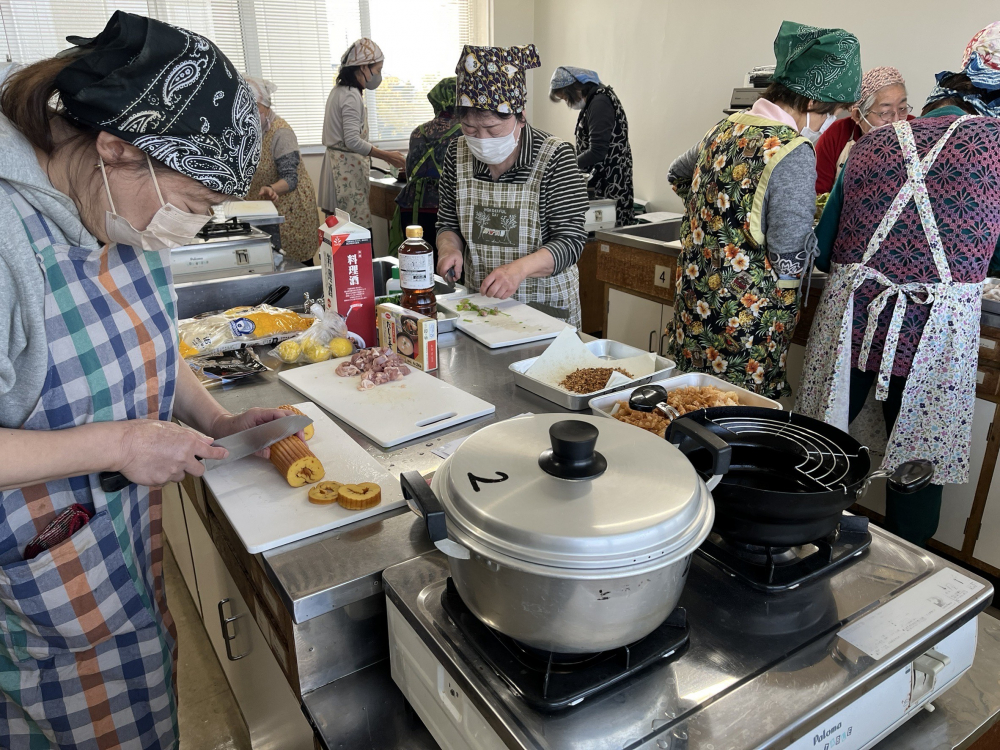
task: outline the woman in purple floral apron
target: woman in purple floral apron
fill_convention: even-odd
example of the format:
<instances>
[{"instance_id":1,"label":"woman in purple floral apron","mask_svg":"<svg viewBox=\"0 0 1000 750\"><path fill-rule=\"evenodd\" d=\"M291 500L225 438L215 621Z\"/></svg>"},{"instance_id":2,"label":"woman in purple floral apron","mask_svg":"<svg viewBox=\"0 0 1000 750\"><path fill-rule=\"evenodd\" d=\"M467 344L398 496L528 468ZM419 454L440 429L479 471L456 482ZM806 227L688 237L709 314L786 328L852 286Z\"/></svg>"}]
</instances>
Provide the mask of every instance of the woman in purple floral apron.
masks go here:
<instances>
[{"instance_id":1,"label":"woman in purple floral apron","mask_svg":"<svg viewBox=\"0 0 1000 750\"><path fill-rule=\"evenodd\" d=\"M77 47L66 55L5 73L0 94L0 392L0 714L0 747L10 750L45 748L176 748L176 643L163 589L160 485L204 472L198 458L224 458L226 450L210 447L213 439L283 415L279 410L256 409L239 416L228 414L208 394L179 357L169 249L189 241L207 221L210 206L247 190L260 154L260 125L252 93L222 53L203 37L150 19L117 11L98 38L70 38ZM129 482L119 490L102 489L100 472L121 472ZM175 415L192 429L169 421Z\"/></svg>"},{"instance_id":2,"label":"woman in purple floral apron","mask_svg":"<svg viewBox=\"0 0 1000 750\"><path fill-rule=\"evenodd\" d=\"M929 459L936 467L932 485L917 493L903 496L887 488L886 528L923 547L937 529L944 483L967 483L975 391L982 285L1000 238L1000 120L1000 66L987 69L996 82L990 89L976 87L975 73L941 73L921 118L872 130L854 146L817 230L822 251L816 266L831 271L811 330L796 410L850 430L877 453L885 453L882 466L891 469L911 458Z\"/></svg>"}]
</instances>

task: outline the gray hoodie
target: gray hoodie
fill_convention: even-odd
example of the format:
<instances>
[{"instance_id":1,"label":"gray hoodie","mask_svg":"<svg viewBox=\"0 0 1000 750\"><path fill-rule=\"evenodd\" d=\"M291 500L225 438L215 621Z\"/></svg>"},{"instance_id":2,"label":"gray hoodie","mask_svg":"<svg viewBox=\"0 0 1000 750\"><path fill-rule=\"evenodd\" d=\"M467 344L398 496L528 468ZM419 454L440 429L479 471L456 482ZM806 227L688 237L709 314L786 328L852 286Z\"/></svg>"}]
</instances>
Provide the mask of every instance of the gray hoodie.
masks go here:
<instances>
[{"instance_id":1,"label":"gray hoodie","mask_svg":"<svg viewBox=\"0 0 1000 750\"><path fill-rule=\"evenodd\" d=\"M45 281L25 230L8 194L0 190L0 426L14 428L21 426L38 401L46 374L48 349L44 321ZM31 145L6 117L0 114L0 178L10 185L44 217L57 242L93 249L100 245L82 224L76 206L70 198L53 187L40 166ZM0 84L9 70L3 68L0 72Z\"/></svg>"}]
</instances>

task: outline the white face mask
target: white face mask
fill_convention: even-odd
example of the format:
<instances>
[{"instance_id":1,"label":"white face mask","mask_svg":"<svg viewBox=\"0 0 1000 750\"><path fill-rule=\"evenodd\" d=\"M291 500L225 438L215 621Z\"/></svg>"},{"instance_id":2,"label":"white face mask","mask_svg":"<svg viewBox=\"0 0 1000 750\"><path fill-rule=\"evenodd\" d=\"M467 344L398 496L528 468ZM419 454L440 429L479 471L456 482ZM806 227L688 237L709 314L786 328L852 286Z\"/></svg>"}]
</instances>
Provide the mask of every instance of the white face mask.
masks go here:
<instances>
[{"instance_id":1,"label":"white face mask","mask_svg":"<svg viewBox=\"0 0 1000 750\"><path fill-rule=\"evenodd\" d=\"M517 140L515 136L516 124L514 130L503 136L492 138L478 138L470 136L465 136L466 142L470 150L477 159L489 165L496 165L505 161L513 152L517 146Z\"/></svg>"},{"instance_id":2,"label":"white face mask","mask_svg":"<svg viewBox=\"0 0 1000 750\"><path fill-rule=\"evenodd\" d=\"M575 101L569 103L570 109L580 111L584 109L586 102L583 98L579 100Z\"/></svg>"},{"instance_id":3,"label":"white face mask","mask_svg":"<svg viewBox=\"0 0 1000 750\"><path fill-rule=\"evenodd\" d=\"M141 231L135 229L127 219L117 214L110 191L103 159L99 157L99 162L106 191L112 211L106 212L106 232L110 243L122 244L146 251L157 251L182 246L190 243L211 217L207 215L185 212L170 204L164 202L150 159L147 154L147 162L161 206L154 215L146 228Z\"/></svg>"},{"instance_id":4,"label":"white face mask","mask_svg":"<svg viewBox=\"0 0 1000 750\"><path fill-rule=\"evenodd\" d=\"M820 137L837 119L833 114L827 114L825 119L818 130L812 130L808 124L808 119L805 127L800 131L800 135L807 138L814 144L817 142Z\"/></svg>"}]
</instances>

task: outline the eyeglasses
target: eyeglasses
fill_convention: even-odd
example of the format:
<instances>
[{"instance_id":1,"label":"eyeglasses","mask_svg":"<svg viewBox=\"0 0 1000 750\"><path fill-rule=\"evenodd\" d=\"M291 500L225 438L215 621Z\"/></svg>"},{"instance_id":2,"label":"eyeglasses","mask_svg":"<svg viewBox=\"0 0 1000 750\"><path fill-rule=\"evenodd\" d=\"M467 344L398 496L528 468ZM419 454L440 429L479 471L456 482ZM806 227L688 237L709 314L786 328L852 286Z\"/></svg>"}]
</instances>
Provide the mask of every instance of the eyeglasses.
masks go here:
<instances>
[{"instance_id":1,"label":"eyeglasses","mask_svg":"<svg viewBox=\"0 0 1000 750\"><path fill-rule=\"evenodd\" d=\"M913 110L912 105L906 104L894 110L892 109L881 110L877 112L869 112L868 116L878 120L883 123L887 123L891 122L895 119L905 119Z\"/></svg>"}]
</instances>

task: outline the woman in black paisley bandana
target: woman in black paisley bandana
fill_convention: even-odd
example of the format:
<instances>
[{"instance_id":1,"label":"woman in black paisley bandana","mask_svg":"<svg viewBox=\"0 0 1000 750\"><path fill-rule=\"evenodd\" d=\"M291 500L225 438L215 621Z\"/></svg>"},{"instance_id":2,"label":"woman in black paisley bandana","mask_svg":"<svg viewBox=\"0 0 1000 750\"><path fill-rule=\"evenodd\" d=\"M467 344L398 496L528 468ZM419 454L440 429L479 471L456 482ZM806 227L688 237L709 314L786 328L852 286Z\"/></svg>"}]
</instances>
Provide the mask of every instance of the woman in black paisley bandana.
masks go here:
<instances>
[{"instance_id":1,"label":"woman in black paisley bandana","mask_svg":"<svg viewBox=\"0 0 1000 750\"><path fill-rule=\"evenodd\" d=\"M217 46L199 35L147 18L117 11L101 34L92 39L71 38L73 50L8 73L0 86L0 380L0 704L0 748L177 748L176 635L164 596L161 485L205 472L199 458L221 459L228 454L212 440L285 415L277 409L255 409L233 416L213 399L179 357L174 293L170 271L170 249L189 242L209 219L211 206L247 192L259 158L261 137L257 108L249 88Z\"/></svg>"}]
</instances>

